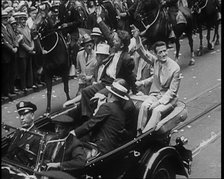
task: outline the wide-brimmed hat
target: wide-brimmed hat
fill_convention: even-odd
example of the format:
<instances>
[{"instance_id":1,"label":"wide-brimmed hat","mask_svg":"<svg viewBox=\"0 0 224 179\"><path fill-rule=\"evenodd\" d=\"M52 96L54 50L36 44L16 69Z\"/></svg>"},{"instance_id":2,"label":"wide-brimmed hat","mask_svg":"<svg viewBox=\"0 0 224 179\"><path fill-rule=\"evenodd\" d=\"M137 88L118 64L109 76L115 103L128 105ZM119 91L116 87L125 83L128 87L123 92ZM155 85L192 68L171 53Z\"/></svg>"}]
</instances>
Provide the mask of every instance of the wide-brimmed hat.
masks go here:
<instances>
[{"instance_id":1,"label":"wide-brimmed hat","mask_svg":"<svg viewBox=\"0 0 224 179\"><path fill-rule=\"evenodd\" d=\"M58 116L52 119L52 123L53 122L57 124L68 126L71 126L71 123L75 122L73 121L75 120L71 117L65 114Z\"/></svg>"},{"instance_id":2,"label":"wide-brimmed hat","mask_svg":"<svg viewBox=\"0 0 224 179\"><path fill-rule=\"evenodd\" d=\"M27 18L28 17L26 13L24 12L17 12L13 14L13 17L16 18Z\"/></svg>"},{"instance_id":3,"label":"wide-brimmed hat","mask_svg":"<svg viewBox=\"0 0 224 179\"><path fill-rule=\"evenodd\" d=\"M90 35L93 36L102 36L102 32L101 31L98 27L94 27Z\"/></svg>"},{"instance_id":4,"label":"wide-brimmed hat","mask_svg":"<svg viewBox=\"0 0 224 179\"><path fill-rule=\"evenodd\" d=\"M87 43L93 42L92 43L94 42L92 38L90 38L92 37L87 34L84 34L82 41L83 42L79 45L83 46Z\"/></svg>"},{"instance_id":5,"label":"wide-brimmed hat","mask_svg":"<svg viewBox=\"0 0 224 179\"><path fill-rule=\"evenodd\" d=\"M3 10L8 13L13 11L15 9L12 7L8 7Z\"/></svg>"},{"instance_id":6,"label":"wide-brimmed hat","mask_svg":"<svg viewBox=\"0 0 224 179\"><path fill-rule=\"evenodd\" d=\"M96 54L100 54L109 55L110 53L109 52L110 46L107 44L98 44L97 47Z\"/></svg>"},{"instance_id":7,"label":"wide-brimmed hat","mask_svg":"<svg viewBox=\"0 0 224 179\"><path fill-rule=\"evenodd\" d=\"M113 82L111 86L106 86L107 89L112 93L118 97L123 99L125 100L129 100L129 98L127 96L128 90L123 86L117 82Z\"/></svg>"},{"instance_id":8,"label":"wide-brimmed hat","mask_svg":"<svg viewBox=\"0 0 224 179\"><path fill-rule=\"evenodd\" d=\"M39 12L38 11L36 7L32 6L28 9L28 13L34 12L35 13Z\"/></svg>"},{"instance_id":9,"label":"wide-brimmed hat","mask_svg":"<svg viewBox=\"0 0 224 179\"><path fill-rule=\"evenodd\" d=\"M9 19L9 23L12 24L17 23L17 22L14 17L12 17Z\"/></svg>"},{"instance_id":10,"label":"wide-brimmed hat","mask_svg":"<svg viewBox=\"0 0 224 179\"><path fill-rule=\"evenodd\" d=\"M4 10L2 10L1 14L1 18L7 18L8 17L8 13Z\"/></svg>"},{"instance_id":11,"label":"wide-brimmed hat","mask_svg":"<svg viewBox=\"0 0 224 179\"><path fill-rule=\"evenodd\" d=\"M17 111L19 114L23 114L31 112L35 112L37 109L36 105L31 102L27 101L20 101L20 102L16 104Z\"/></svg>"}]
</instances>

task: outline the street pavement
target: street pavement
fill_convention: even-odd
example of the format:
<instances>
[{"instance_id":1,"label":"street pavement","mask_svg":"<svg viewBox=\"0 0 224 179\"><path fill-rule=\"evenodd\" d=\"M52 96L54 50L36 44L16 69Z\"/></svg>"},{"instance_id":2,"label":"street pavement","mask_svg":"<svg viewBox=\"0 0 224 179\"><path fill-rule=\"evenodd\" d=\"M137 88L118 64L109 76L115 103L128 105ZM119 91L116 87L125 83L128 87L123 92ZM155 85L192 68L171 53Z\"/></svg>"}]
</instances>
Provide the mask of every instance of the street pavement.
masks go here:
<instances>
[{"instance_id":1,"label":"street pavement","mask_svg":"<svg viewBox=\"0 0 224 179\"><path fill-rule=\"evenodd\" d=\"M190 59L190 50L188 45L188 41L185 37L181 42L180 58L179 62L183 78L182 77L179 93L179 99L183 101L187 104L188 112L188 118L185 120L189 120L201 113L208 107L214 103L221 101L221 45L217 45L214 50L210 51L205 50L205 54L199 57L195 57L196 62L194 66L188 66ZM221 154L221 139L217 138L214 142L208 145L201 152L195 156L192 166L192 176L189 178L220 178L221 174L221 162L220 158ZM173 136L187 135L186 136L190 142L186 146L193 150L202 142L210 137L212 131L216 134L219 134L221 123L221 112L219 107L217 110L213 111L207 115L202 117L196 122L190 125ZM46 109L46 89L29 95L2 105L2 121L13 126L20 126L18 114L17 114L15 105L21 100L31 101L37 105L36 117L42 116ZM63 88L63 84L58 84L53 87L52 96L52 113L62 108L63 103L67 100ZM77 79L71 79L69 82L71 98L75 97L78 88ZM199 41L198 36L194 36L194 51L196 52L199 45ZM169 49L169 56L174 59L175 49ZM206 46L206 40L204 36L204 46Z\"/></svg>"}]
</instances>

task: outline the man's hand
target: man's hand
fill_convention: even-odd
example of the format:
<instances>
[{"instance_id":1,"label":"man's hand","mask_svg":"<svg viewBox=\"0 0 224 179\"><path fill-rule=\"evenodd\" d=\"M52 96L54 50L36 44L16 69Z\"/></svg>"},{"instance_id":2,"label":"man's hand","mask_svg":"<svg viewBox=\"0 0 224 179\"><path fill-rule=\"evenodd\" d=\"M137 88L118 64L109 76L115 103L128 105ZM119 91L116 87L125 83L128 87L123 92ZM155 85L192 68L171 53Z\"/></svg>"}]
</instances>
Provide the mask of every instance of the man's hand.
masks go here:
<instances>
[{"instance_id":1,"label":"man's hand","mask_svg":"<svg viewBox=\"0 0 224 179\"><path fill-rule=\"evenodd\" d=\"M12 49L13 53L16 53L18 50L18 48L16 47Z\"/></svg>"},{"instance_id":2,"label":"man's hand","mask_svg":"<svg viewBox=\"0 0 224 179\"><path fill-rule=\"evenodd\" d=\"M135 26L134 25L130 25L130 26L132 30L131 31L134 38L138 38L140 34L140 33L139 29Z\"/></svg>"},{"instance_id":3,"label":"man's hand","mask_svg":"<svg viewBox=\"0 0 224 179\"><path fill-rule=\"evenodd\" d=\"M64 28L68 27L68 24L66 23L64 23L60 26L63 28Z\"/></svg>"},{"instance_id":4,"label":"man's hand","mask_svg":"<svg viewBox=\"0 0 224 179\"><path fill-rule=\"evenodd\" d=\"M59 168L60 167L60 163L59 162L57 163L47 163L47 167L50 168Z\"/></svg>"},{"instance_id":5,"label":"man's hand","mask_svg":"<svg viewBox=\"0 0 224 179\"><path fill-rule=\"evenodd\" d=\"M93 115L95 115L99 109L101 105L107 102L107 100L105 99L107 99L105 95L104 97L100 97L98 100L97 108L95 109Z\"/></svg>"},{"instance_id":6,"label":"man's hand","mask_svg":"<svg viewBox=\"0 0 224 179\"><path fill-rule=\"evenodd\" d=\"M161 102L157 101L153 103L152 104L150 108L151 109L153 109L159 105L161 104L159 103Z\"/></svg>"},{"instance_id":7,"label":"man's hand","mask_svg":"<svg viewBox=\"0 0 224 179\"><path fill-rule=\"evenodd\" d=\"M99 6L98 8L97 6L96 11L97 23L101 22L102 20L101 14L102 10Z\"/></svg>"},{"instance_id":8,"label":"man's hand","mask_svg":"<svg viewBox=\"0 0 224 179\"><path fill-rule=\"evenodd\" d=\"M135 95L138 96L143 96L145 94L141 91L140 91Z\"/></svg>"},{"instance_id":9,"label":"man's hand","mask_svg":"<svg viewBox=\"0 0 224 179\"><path fill-rule=\"evenodd\" d=\"M90 99L91 101L97 99L101 99L102 100L106 98L106 96L105 95L100 93L97 93L94 95L95 96Z\"/></svg>"},{"instance_id":10,"label":"man's hand","mask_svg":"<svg viewBox=\"0 0 224 179\"><path fill-rule=\"evenodd\" d=\"M136 81L135 83L137 87L143 86L144 84L144 82L142 81Z\"/></svg>"}]
</instances>

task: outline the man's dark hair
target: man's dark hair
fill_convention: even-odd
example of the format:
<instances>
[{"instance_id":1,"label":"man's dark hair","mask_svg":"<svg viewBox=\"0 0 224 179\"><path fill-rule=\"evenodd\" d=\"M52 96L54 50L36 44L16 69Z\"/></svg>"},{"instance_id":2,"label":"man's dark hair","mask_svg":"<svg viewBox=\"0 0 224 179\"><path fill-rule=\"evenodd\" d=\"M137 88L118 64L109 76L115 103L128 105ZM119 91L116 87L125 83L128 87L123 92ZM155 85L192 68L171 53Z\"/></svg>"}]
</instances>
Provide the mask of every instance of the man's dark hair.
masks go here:
<instances>
[{"instance_id":1,"label":"man's dark hair","mask_svg":"<svg viewBox=\"0 0 224 179\"><path fill-rule=\"evenodd\" d=\"M163 41L159 41L155 42L152 46L153 51L156 53L157 53L157 52L156 48L162 46L164 46L165 45L166 47L166 43Z\"/></svg>"},{"instance_id":2,"label":"man's dark hair","mask_svg":"<svg viewBox=\"0 0 224 179\"><path fill-rule=\"evenodd\" d=\"M129 33L126 31L122 30L118 30L117 32L119 39L120 37L121 43L123 43L124 46L122 50L127 51L128 51L128 47L130 43L130 38L131 38Z\"/></svg>"}]
</instances>

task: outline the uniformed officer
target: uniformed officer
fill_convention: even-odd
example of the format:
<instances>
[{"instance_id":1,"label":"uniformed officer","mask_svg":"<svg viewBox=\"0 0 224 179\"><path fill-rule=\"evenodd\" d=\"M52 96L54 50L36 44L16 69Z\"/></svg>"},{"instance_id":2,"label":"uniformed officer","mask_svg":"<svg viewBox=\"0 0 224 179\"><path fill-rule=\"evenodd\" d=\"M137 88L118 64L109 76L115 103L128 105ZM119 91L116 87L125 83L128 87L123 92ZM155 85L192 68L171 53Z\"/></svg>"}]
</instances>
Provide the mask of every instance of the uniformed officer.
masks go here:
<instances>
[{"instance_id":1,"label":"uniformed officer","mask_svg":"<svg viewBox=\"0 0 224 179\"><path fill-rule=\"evenodd\" d=\"M27 165L34 166L36 162L37 153L38 153L41 136L41 133L37 128L34 123L34 113L37 109L36 105L31 102L27 101L21 101L17 104L16 105L17 111L19 115L21 124L21 128L19 131L19 129L15 132L13 137L12 138L11 143L8 149L6 157L21 164ZM40 134L40 136L36 135L35 135L31 133Z\"/></svg>"}]
</instances>

